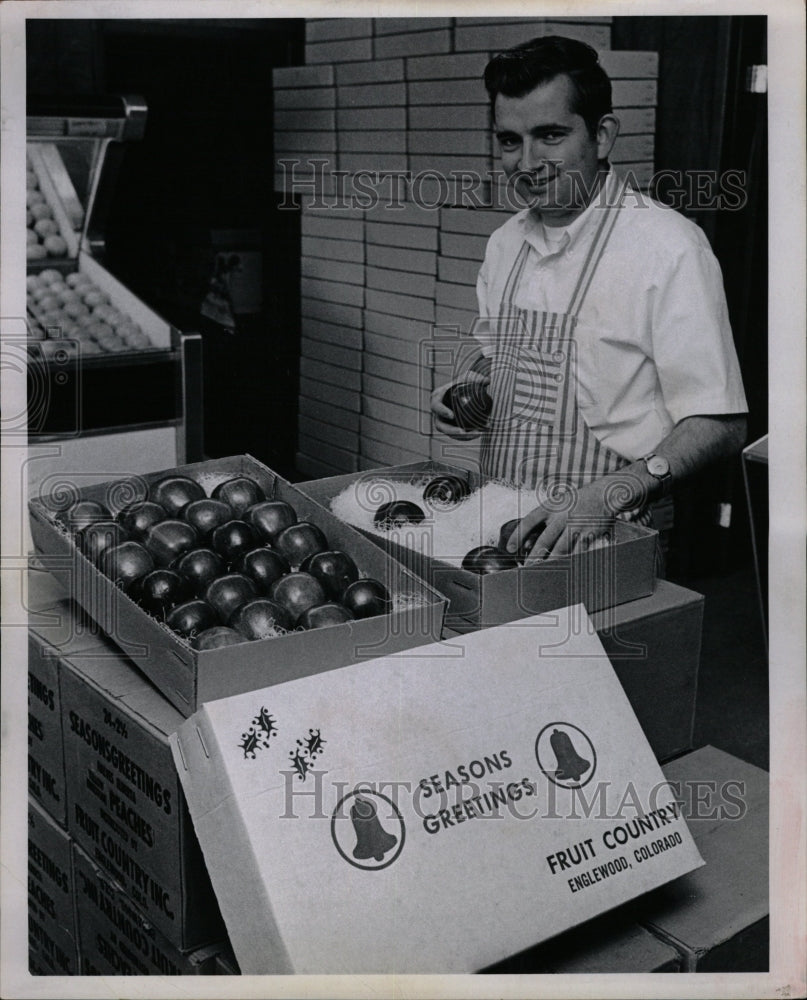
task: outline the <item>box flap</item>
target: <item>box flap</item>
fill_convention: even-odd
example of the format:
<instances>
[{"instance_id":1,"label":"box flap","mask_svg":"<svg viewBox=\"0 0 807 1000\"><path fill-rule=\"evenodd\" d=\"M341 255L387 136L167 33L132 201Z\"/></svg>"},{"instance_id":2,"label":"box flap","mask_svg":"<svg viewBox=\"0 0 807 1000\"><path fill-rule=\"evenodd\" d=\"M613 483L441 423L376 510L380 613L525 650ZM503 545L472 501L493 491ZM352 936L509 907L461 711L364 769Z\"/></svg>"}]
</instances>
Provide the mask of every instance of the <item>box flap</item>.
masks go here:
<instances>
[{"instance_id":1,"label":"box flap","mask_svg":"<svg viewBox=\"0 0 807 1000\"><path fill-rule=\"evenodd\" d=\"M476 971L698 867L702 863L671 792L581 605L466 636L207 704L182 726L171 742L190 810L240 967L244 973L456 973Z\"/></svg>"}]
</instances>

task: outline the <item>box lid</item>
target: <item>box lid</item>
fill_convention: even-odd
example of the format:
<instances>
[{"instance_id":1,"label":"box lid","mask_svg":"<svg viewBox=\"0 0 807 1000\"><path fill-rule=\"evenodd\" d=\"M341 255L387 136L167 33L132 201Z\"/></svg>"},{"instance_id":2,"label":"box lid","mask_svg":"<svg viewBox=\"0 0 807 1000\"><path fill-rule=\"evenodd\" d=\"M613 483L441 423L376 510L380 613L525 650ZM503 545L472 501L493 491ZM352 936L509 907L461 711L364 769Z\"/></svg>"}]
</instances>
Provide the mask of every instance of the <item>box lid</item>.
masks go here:
<instances>
[{"instance_id":1,"label":"box lid","mask_svg":"<svg viewBox=\"0 0 807 1000\"><path fill-rule=\"evenodd\" d=\"M207 703L172 736L174 755L202 849L240 967L244 973L456 973L476 971L620 904L703 864L672 794L597 638L579 606L242 695Z\"/></svg>"}]
</instances>

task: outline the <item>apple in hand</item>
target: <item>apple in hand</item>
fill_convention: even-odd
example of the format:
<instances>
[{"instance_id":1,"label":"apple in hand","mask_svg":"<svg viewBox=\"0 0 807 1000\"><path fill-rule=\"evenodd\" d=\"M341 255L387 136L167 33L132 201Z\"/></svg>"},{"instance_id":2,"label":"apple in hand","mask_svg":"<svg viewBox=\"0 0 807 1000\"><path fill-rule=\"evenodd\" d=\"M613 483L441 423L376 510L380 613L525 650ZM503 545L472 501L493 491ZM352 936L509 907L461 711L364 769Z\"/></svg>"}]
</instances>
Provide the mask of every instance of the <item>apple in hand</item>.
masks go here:
<instances>
[{"instance_id":1,"label":"apple in hand","mask_svg":"<svg viewBox=\"0 0 807 1000\"><path fill-rule=\"evenodd\" d=\"M462 562L462 568L467 571L477 573L481 575L517 567L519 564L515 554L507 552L493 546L480 546L468 551Z\"/></svg>"}]
</instances>

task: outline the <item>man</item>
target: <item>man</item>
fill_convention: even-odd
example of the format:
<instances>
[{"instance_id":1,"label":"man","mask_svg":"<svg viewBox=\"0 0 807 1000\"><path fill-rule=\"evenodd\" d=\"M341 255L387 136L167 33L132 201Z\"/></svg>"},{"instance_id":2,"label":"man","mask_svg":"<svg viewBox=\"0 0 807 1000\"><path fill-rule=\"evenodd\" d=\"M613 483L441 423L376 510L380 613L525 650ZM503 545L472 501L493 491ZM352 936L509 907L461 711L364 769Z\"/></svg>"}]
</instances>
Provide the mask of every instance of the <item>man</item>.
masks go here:
<instances>
[{"instance_id":1,"label":"man","mask_svg":"<svg viewBox=\"0 0 807 1000\"><path fill-rule=\"evenodd\" d=\"M680 215L623 186L607 162L620 126L612 111L610 82L590 45L557 36L533 40L494 57L484 71L504 173L530 207L512 217L490 237L477 285L483 352L466 375L484 382L492 399L492 414L482 437L482 473L536 489L538 506L521 519L506 546L512 551L531 543L531 559L569 553L579 541L606 536L616 516L650 522L650 505L668 496L672 486L714 461L737 453L744 443L746 403L730 328L719 267L700 228ZM442 400L448 386L440 386L431 397L436 429L460 440L479 435L460 430Z\"/></svg>"}]
</instances>

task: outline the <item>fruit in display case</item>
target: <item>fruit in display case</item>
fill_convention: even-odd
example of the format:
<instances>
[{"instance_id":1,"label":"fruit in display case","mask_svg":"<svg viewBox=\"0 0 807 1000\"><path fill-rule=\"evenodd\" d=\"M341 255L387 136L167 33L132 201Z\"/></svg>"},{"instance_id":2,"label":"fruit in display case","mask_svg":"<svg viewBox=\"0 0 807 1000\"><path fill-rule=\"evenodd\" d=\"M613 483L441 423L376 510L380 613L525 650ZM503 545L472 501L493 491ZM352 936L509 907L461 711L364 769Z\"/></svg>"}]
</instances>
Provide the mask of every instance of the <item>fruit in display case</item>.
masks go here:
<instances>
[{"instance_id":1,"label":"fruit in display case","mask_svg":"<svg viewBox=\"0 0 807 1000\"><path fill-rule=\"evenodd\" d=\"M166 616L166 624L175 632L188 639L211 628L217 624L217 615L213 608L203 600L195 599L178 605Z\"/></svg>"},{"instance_id":2,"label":"fruit in display case","mask_svg":"<svg viewBox=\"0 0 807 1000\"><path fill-rule=\"evenodd\" d=\"M297 516L292 506L284 501L265 501L256 504L246 511L244 518L264 540L273 543L276 537L284 530L297 522Z\"/></svg>"},{"instance_id":3,"label":"fruit in display case","mask_svg":"<svg viewBox=\"0 0 807 1000\"><path fill-rule=\"evenodd\" d=\"M256 547L257 539L253 530L249 524L240 520L231 520L220 526L213 531L211 541L213 549L220 554L227 563L233 563L247 552Z\"/></svg>"},{"instance_id":4,"label":"fruit in display case","mask_svg":"<svg viewBox=\"0 0 807 1000\"><path fill-rule=\"evenodd\" d=\"M234 518L233 509L227 504L213 499L205 498L190 502L180 511L184 520L195 529L200 542L207 544L214 530Z\"/></svg>"},{"instance_id":5,"label":"fruit in display case","mask_svg":"<svg viewBox=\"0 0 807 1000\"><path fill-rule=\"evenodd\" d=\"M229 624L230 619L238 609L249 601L255 599L258 595L252 580L242 574L228 573L210 583L204 593L204 599L216 612L222 623Z\"/></svg>"},{"instance_id":6,"label":"fruit in display case","mask_svg":"<svg viewBox=\"0 0 807 1000\"><path fill-rule=\"evenodd\" d=\"M263 491L254 480L241 476L227 481L216 486L211 495L213 499L222 501L230 506L234 513L235 518L239 519L251 507L266 499Z\"/></svg>"},{"instance_id":7,"label":"fruit in display case","mask_svg":"<svg viewBox=\"0 0 807 1000\"><path fill-rule=\"evenodd\" d=\"M225 626L214 626L195 635L192 640L194 648L201 651L240 644L246 641L245 637L233 629Z\"/></svg>"},{"instance_id":8,"label":"fruit in display case","mask_svg":"<svg viewBox=\"0 0 807 1000\"><path fill-rule=\"evenodd\" d=\"M88 525L78 531L76 538L79 549L92 563L98 563L102 554L106 549L126 541L129 537L121 525L114 521L108 520L100 520Z\"/></svg>"},{"instance_id":9,"label":"fruit in display case","mask_svg":"<svg viewBox=\"0 0 807 1000\"><path fill-rule=\"evenodd\" d=\"M184 553L171 563L171 568L186 579L192 592L196 596L200 596L215 579L223 575L226 571L226 566L224 561L218 553L206 548L196 548Z\"/></svg>"},{"instance_id":10,"label":"fruit in display case","mask_svg":"<svg viewBox=\"0 0 807 1000\"><path fill-rule=\"evenodd\" d=\"M233 567L236 571L245 575L252 579L260 593L268 594L274 582L291 570L289 564L279 553L268 547L259 547L244 554L237 560Z\"/></svg>"},{"instance_id":11,"label":"fruit in display case","mask_svg":"<svg viewBox=\"0 0 807 1000\"><path fill-rule=\"evenodd\" d=\"M339 601L347 587L359 579L359 571L353 559L345 553L340 551L323 551L315 554L307 558L301 565L301 571L308 572L320 582L328 597L335 601Z\"/></svg>"},{"instance_id":12,"label":"fruit in display case","mask_svg":"<svg viewBox=\"0 0 807 1000\"><path fill-rule=\"evenodd\" d=\"M353 615L344 605L334 602L330 602L307 609L298 619L298 625L307 630L341 624L355 619Z\"/></svg>"},{"instance_id":13,"label":"fruit in display case","mask_svg":"<svg viewBox=\"0 0 807 1000\"><path fill-rule=\"evenodd\" d=\"M441 475L431 480L423 490L423 500L433 509L442 511L452 509L470 496L471 490L469 483L460 477L452 475Z\"/></svg>"},{"instance_id":14,"label":"fruit in display case","mask_svg":"<svg viewBox=\"0 0 807 1000\"><path fill-rule=\"evenodd\" d=\"M137 581L131 590L130 595L146 612L162 620L170 610L190 597L188 582L177 573L169 569L156 569Z\"/></svg>"},{"instance_id":15,"label":"fruit in display case","mask_svg":"<svg viewBox=\"0 0 807 1000\"><path fill-rule=\"evenodd\" d=\"M468 571L482 575L518 567L519 561L514 553L510 553L494 546L478 546L469 551L463 559L462 568Z\"/></svg>"},{"instance_id":16,"label":"fruit in display case","mask_svg":"<svg viewBox=\"0 0 807 1000\"><path fill-rule=\"evenodd\" d=\"M101 571L119 587L127 591L139 580L155 569L154 561L148 550L139 542L127 541L106 549L101 555L100 564Z\"/></svg>"},{"instance_id":17,"label":"fruit in display case","mask_svg":"<svg viewBox=\"0 0 807 1000\"><path fill-rule=\"evenodd\" d=\"M324 590L318 580L310 574L296 571L282 577L272 585L270 592L271 600L285 607L295 622L307 609L327 602L327 598Z\"/></svg>"},{"instance_id":18,"label":"fruit in display case","mask_svg":"<svg viewBox=\"0 0 807 1000\"><path fill-rule=\"evenodd\" d=\"M374 516L374 525L378 528L389 529L402 527L407 524L421 524L425 519L425 513L418 505L410 501L397 500L384 503L379 507Z\"/></svg>"},{"instance_id":19,"label":"fruit in display case","mask_svg":"<svg viewBox=\"0 0 807 1000\"><path fill-rule=\"evenodd\" d=\"M314 524L304 521L293 524L284 530L275 538L274 547L289 563L293 569L297 569L309 556L328 550L328 541L323 532Z\"/></svg>"},{"instance_id":20,"label":"fruit in display case","mask_svg":"<svg viewBox=\"0 0 807 1000\"><path fill-rule=\"evenodd\" d=\"M264 598L257 598L243 605L236 611L231 620L231 626L249 640L254 641L267 638L272 638L290 631L294 625L294 621L287 608L271 600Z\"/></svg>"},{"instance_id":21,"label":"fruit in display case","mask_svg":"<svg viewBox=\"0 0 807 1000\"><path fill-rule=\"evenodd\" d=\"M77 532L95 522L111 519L111 513L106 507L97 501L87 500L79 500L64 510L56 513L55 519L73 535Z\"/></svg>"},{"instance_id":22,"label":"fruit in display case","mask_svg":"<svg viewBox=\"0 0 807 1000\"><path fill-rule=\"evenodd\" d=\"M362 619L388 613L392 607L391 595L388 590L381 582L371 578L365 578L352 583L343 594L342 603L356 619Z\"/></svg>"},{"instance_id":23,"label":"fruit in display case","mask_svg":"<svg viewBox=\"0 0 807 1000\"><path fill-rule=\"evenodd\" d=\"M156 524L169 518L165 509L158 504L151 501L140 501L124 507L116 516L116 520L129 535L136 540L144 540L150 529Z\"/></svg>"},{"instance_id":24,"label":"fruit in display case","mask_svg":"<svg viewBox=\"0 0 807 1000\"><path fill-rule=\"evenodd\" d=\"M205 499L205 492L199 483L187 476L176 475L163 478L151 486L148 499L164 508L170 518L178 518L186 505L196 500Z\"/></svg>"},{"instance_id":25,"label":"fruit in display case","mask_svg":"<svg viewBox=\"0 0 807 1000\"><path fill-rule=\"evenodd\" d=\"M153 557L157 565L166 567L184 553L198 546L198 541L196 533L192 527L184 521L173 519L168 519L153 526L146 535L145 545Z\"/></svg>"}]
</instances>

